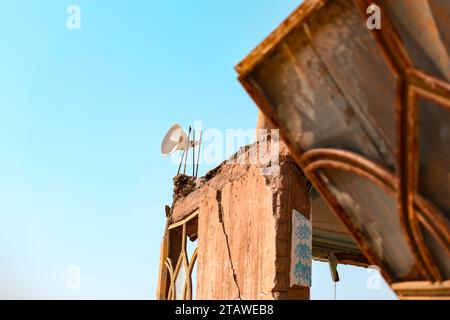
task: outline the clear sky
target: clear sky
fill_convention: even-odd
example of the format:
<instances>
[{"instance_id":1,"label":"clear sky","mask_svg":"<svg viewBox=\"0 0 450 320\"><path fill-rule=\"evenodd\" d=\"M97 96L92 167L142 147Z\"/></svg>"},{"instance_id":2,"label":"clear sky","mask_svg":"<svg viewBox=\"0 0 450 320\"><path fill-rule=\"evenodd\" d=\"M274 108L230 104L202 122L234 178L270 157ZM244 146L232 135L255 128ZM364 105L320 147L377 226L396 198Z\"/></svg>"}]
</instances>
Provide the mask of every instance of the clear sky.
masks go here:
<instances>
[{"instance_id":1,"label":"clear sky","mask_svg":"<svg viewBox=\"0 0 450 320\"><path fill-rule=\"evenodd\" d=\"M233 0L221 1L201 0L183 1L143 0L109 1L104 0L36 1L2 1L0 17L0 298L119 298L154 299L156 290L160 243L165 223L164 204L171 204L172 180L176 168L169 159L160 157L160 142L166 130L176 121L186 126L200 119L206 128L254 128L258 110L238 82L233 67L298 5L301 0ZM392 298L393 294L383 284L380 290L368 290L366 283L369 276L364 269L340 267L342 282L338 288L338 298ZM313 298L332 298L332 288L327 264L314 264ZM81 8L81 30L69 30L66 26L67 8L72 3ZM67 268L73 266L81 272L80 290L69 290ZM201 173L212 167L202 166Z\"/></svg>"}]
</instances>

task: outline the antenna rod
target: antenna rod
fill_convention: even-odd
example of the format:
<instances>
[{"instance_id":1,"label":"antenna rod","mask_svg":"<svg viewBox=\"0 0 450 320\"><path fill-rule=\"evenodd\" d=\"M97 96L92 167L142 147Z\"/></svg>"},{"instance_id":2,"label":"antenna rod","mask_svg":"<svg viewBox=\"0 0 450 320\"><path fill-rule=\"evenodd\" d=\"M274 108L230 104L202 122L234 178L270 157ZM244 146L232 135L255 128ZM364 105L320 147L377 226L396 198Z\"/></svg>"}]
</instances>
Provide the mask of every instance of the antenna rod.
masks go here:
<instances>
[{"instance_id":1,"label":"antenna rod","mask_svg":"<svg viewBox=\"0 0 450 320\"><path fill-rule=\"evenodd\" d=\"M180 161L179 167L177 173L177 177L180 173L181 167L184 159L186 150L183 150L182 157Z\"/></svg>"},{"instance_id":2,"label":"antenna rod","mask_svg":"<svg viewBox=\"0 0 450 320\"><path fill-rule=\"evenodd\" d=\"M192 140L193 148L193 152L192 156L193 160L193 168L192 166L193 173L192 177L195 177L195 129L193 129L193 142Z\"/></svg>"},{"instance_id":3,"label":"antenna rod","mask_svg":"<svg viewBox=\"0 0 450 320\"><path fill-rule=\"evenodd\" d=\"M183 174L185 175L186 174L186 170L187 162L190 146L190 138L192 129L191 125L189 128L188 139L188 144L186 152L186 159L185 161Z\"/></svg>"},{"instance_id":4,"label":"antenna rod","mask_svg":"<svg viewBox=\"0 0 450 320\"><path fill-rule=\"evenodd\" d=\"M199 145L198 152L197 162L196 167L195 178L199 177L198 176L198 172L200 159L200 154L202 142L202 137L203 131L200 131Z\"/></svg>"}]
</instances>

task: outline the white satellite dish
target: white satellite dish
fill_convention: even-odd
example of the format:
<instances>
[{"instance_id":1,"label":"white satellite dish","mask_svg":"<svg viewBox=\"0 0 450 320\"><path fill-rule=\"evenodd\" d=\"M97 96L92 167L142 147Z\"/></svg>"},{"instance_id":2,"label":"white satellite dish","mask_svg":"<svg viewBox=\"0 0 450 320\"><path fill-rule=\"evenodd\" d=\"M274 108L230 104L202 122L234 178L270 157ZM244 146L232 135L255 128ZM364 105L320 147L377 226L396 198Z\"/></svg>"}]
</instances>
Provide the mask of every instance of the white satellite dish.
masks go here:
<instances>
[{"instance_id":1,"label":"white satellite dish","mask_svg":"<svg viewBox=\"0 0 450 320\"><path fill-rule=\"evenodd\" d=\"M161 152L163 156L168 156L172 154L176 151L180 151L183 150L183 156L182 156L177 175L180 173L181 167L184 161L184 169L183 174L185 174L188 154L190 148L194 148L193 157L193 177L196 177L198 173L198 162L196 168L195 165L195 146L201 145L202 133L201 131L200 136L200 140L198 141L195 140L195 130L192 131L192 127L189 128L189 134L186 133L179 124L174 124L168 131L163 139L161 146ZM200 146L198 149L198 160L199 162L200 156ZM193 136L191 140L191 131Z\"/></svg>"},{"instance_id":2,"label":"white satellite dish","mask_svg":"<svg viewBox=\"0 0 450 320\"><path fill-rule=\"evenodd\" d=\"M162 142L161 147L161 153L165 156L171 155L173 153L178 150L187 150L189 145L189 140L187 135L184 131L179 124L175 124L169 129Z\"/></svg>"}]
</instances>

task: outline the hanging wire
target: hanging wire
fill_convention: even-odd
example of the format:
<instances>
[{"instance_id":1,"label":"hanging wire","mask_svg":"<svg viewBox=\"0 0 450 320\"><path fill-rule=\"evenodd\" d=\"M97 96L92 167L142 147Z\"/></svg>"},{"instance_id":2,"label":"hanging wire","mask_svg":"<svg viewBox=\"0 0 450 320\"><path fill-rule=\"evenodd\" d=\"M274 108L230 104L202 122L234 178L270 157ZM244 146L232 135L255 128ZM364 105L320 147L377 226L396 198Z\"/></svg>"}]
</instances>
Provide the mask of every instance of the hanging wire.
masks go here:
<instances>
[{"instance_id":1,"label":"hanging wire","mask_svg":"<svg viewBox=\"0 0 450 320\"><path fill-rule=\"evenodd\" d=\"M334 282L334 300L337 300L336 296L337 297L336 291L337 293L337 282Z\"/></svg>"}]
</instances>

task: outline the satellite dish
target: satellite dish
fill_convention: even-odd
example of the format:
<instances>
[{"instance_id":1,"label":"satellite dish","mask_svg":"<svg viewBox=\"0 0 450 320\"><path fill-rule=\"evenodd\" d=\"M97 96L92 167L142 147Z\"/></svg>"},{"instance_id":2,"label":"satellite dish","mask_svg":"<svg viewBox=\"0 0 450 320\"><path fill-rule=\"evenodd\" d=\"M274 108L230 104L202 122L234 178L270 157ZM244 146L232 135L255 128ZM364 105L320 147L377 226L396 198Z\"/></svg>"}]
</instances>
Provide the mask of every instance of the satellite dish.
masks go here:
<instances>
[{"instance_id":1,"label":"satellite dish","mask_svg":"<svg viewBox=\"0 0 450 320\"><path fill-rule=\"evenodd\" d=\"M177 175L179 175L183 163L184 161L184 167L183 174L185 174L186 170L187 161L190 147L194 149L192 154L193 158L193 173L192 177L196 178L198 173L198 166L200 158L200 150L202 135L203 132L201 130L200 136L200 140L198 141L195 140L195 128L193 131L191 126L187 135L179 124L175 124L169 129L164 138L161 145L161 152L163 156L168 156L172 154L176 151L183 150L183 154L180 162ZM198 151L198 155L197 166L195 159L195 150L197 145L199 145ZM192 133L192 140L191 137L191 131Z\"/></svg>"},{"instance_id":2,"label":"satellite dish","mask_svg":"<svg viewBox=\"0 0 450 320\"><path fill-rule=\"evenodd\" d=\"M169 129L162 142L161 147L161 152L164 156L168 156L178 150L187 150L189 147L189 139L187 135L184 131L179 124L175 124Z\"/></svg>"}]
</instances>

